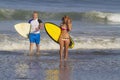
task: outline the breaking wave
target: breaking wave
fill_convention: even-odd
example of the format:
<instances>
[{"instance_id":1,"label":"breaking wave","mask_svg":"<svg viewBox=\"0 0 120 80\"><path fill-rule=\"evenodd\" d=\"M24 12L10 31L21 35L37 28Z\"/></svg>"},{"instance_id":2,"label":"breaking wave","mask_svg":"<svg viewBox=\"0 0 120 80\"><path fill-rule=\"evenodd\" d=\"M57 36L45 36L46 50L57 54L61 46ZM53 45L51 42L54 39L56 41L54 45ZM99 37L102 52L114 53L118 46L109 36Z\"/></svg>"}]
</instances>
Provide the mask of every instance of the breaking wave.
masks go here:
<instances>
[{"instance_id":1,"label":"breaking wave","mask_svg":"<svg viewBox=\"0 0 120 80\"><path fill-rule=\"evenodd\" d=\"M107 37L78 37L74 38L73 36L73 38L75 42L75 47L72 49L119 49L120 47L119 42L120 44L120 38L110 37L105 38ZM0 50L28 50L29 48L29 41L28 39L24 39L20 37L16 37L11 35L4 34L0 34ZM41 50L50 50L59 49L59 45L51 40L49 37L43 37L41 40L41 45L40 43L41 47Z\"/></svg>"},{"instance_id":2,"label":"breaking wave","mask_svg":"<svg viewBox=\"0 0 120 80\"><path fill-rule=\"evenodd\" d=\"M120 13L110 13L106 12L94 11L90 11L88 12L39 12L40 16L42 19L51 20L58 20L56 19L60 20L63 15L68 15L74 20L88 20L96 21L100 22L98 21L107 22L117 22L119 23L120 21L119 16L120 18ZM0 9L0 16L1 16L0 20L28 20L31 16L33 11L23 10L9 9Z\"/></svg>"}]
</instances>

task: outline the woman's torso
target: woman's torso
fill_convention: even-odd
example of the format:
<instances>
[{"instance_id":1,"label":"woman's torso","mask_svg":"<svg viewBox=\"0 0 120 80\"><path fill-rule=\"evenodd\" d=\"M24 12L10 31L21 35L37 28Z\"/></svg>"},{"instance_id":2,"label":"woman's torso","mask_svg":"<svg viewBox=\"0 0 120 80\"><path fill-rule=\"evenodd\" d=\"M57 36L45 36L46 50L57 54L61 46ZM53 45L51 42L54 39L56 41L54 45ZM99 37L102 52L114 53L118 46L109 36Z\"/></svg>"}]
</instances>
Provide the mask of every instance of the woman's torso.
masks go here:
<instances>
[{"instance_id":1,"label":"woman's torso","mask_svg":"<svg viewBox=\"0 0 120 80\"><path fill-rule=\"evenodd\" d=\"M69 38L68 27L66 24L61 24L61 33L60 38Z\"/></svg>"}]
</instances>

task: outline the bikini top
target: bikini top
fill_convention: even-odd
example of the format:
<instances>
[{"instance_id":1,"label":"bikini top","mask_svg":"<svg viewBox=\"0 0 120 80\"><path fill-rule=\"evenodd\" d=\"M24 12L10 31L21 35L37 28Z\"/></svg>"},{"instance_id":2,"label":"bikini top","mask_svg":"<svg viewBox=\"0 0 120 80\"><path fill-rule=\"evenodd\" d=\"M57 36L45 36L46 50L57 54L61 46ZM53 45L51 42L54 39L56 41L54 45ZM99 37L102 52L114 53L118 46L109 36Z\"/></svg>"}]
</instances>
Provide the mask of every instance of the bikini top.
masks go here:
<instances>
[{"instance_id":1,"label":"bikini top","mask_svg":"<svg viewBox=\"0 0 120 80\"><path fill-rule=\"evenodd\" d=\"M65 30L70 31L68 30L70 29L66 28L61 27L61 30ZM62 23L61 25L63 25Z\"/></svg>"},{"instance_id":2,"label":"bikini top","mask_svg":"<svg viewBox=\"0 0 120 80\"><path fill-rule=\"evenodd\" d=\"M69 30L66 28L62 28L61 26L61 30Z\"/></svg>"}]
</instances>

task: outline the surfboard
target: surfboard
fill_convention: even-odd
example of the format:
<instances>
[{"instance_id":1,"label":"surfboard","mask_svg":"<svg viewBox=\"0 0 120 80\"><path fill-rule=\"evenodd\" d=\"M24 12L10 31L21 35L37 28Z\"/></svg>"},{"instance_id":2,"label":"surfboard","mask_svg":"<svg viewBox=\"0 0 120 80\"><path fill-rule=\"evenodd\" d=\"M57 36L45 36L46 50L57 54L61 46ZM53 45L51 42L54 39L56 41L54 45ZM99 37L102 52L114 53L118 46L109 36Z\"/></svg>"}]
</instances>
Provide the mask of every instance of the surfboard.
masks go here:
<instances>
[{"instance_id":1,"label":"surfboard","mask_svg":"<svg viewBox=\"0 0 120 80\"><path fill-rule=\"evenodd\" d=\"M30 32L30 28L31 28L29 23L19 23L15 25L14 26L15 29L22 37L27 38L28 38L29 32Z\"/></svg>"},{"instance_id":2,"label":"surfboard","mask_svg":"<svg viewBox=\"0 0 120 80\"><path fill-rule=\"evenodd\" d=\"M61 30L59 26L55 24L50 22L47 22L43 25L45 26L45 30L51 39L57 43L60 43L58 42L59 38L60 34L61 34ZM69 48L73 48L74 46L74 42L72 38L70 36L70 41Z\"/></svg>"}]
</instances>

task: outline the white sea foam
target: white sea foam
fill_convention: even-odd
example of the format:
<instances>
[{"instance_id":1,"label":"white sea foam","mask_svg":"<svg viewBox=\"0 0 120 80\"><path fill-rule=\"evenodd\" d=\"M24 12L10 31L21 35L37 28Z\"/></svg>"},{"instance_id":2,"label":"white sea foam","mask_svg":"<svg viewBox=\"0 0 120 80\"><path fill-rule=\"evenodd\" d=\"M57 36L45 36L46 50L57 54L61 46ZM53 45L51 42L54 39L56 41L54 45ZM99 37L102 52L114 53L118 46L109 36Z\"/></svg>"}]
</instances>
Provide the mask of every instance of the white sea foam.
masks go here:
<instances>
[{"instance_id":1,"label":"white sea foam","mask_svg":"<svg viewBox=\"0 0 120 80\"><path fill-rule=\"evenodd\" d=\"M89 17L87 18L92 18L96 20L97 19L103 19L104 21L113 22L117 23L120 22L119 16L120 18L120 13L111 13L105 12L95 11L91 11L89 12L85 12L85 16Z\"/></svg>"},{"instance_id":2,"label":"white sea foam","mask_svg":"<svg viewBox=\"0 0 120 80\"><path fill-rule=\"evenodd\" d=\"M120 41L120 38L110 37L105 38L107 37L76 37L78 38L73 38L75 42L75 45L73 49L120 49L120 43L119 45ZM2 39L0 42L0 50L28 50L29 48L29 40L23 39L19 39L15 38L17 39L14 38L14 40L10 37L6 35L4 35L4 37L0 35L0 39L1 37ZM42 39L41 40L41 45L40 43L41 47L41 50L50 50L59 49L59 45L51 40L50 38L44 38Z\"/></svg>"},{"instance_id":3,"label":"white sea foam","mask_svg":"<svg viewBox=\"0 0 120 80\"><path fill-rule=\"evenodd\" d=\"M77 48L88 49L119 49L120 47L119 42L120 44L120 38L116 38L112 37L114 38L110 38L96 37L82 37L75 39L76 44L75 45L76 50Z\"/></svg>"},{"instance_id":4,"label":"white sea foam","mask_svg":"<svg viewBox=\"0 0 120 80\"><path fill-rule=\"evenodd\" d=\"M111 15L107 15L107 19L110 21L115 22L120 22L120 17L119 19L120 15L120 14L109 14Z\"/></svg>"}]
</instances>

